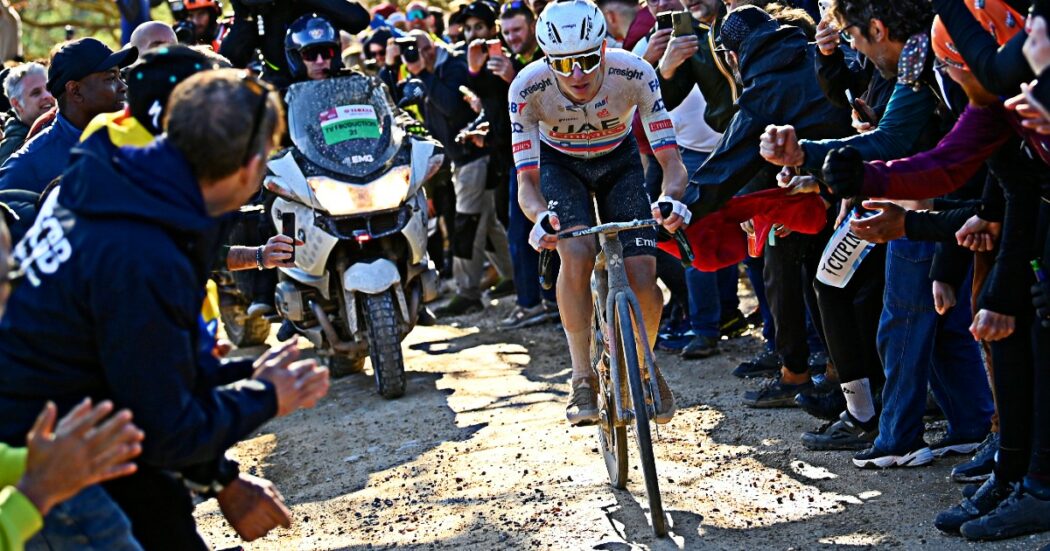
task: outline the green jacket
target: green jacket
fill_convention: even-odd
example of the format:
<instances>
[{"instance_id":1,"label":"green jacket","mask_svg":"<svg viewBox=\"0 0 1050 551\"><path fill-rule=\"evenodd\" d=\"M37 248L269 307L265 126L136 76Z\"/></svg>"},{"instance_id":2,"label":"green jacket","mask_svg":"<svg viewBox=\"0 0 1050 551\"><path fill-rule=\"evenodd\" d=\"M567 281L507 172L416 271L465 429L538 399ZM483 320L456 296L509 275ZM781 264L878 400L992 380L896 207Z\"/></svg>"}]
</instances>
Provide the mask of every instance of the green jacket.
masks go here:
<instances>
[{"instance_id":1,"label":"green jacket","mask_svg":"<svg viewBox=\"0 0 1050 551\"><path fill-rule=\"evenodd\" d=\"M698 86L707 104L704 116L705 122L717 132L724 133L736 111L735 102L739 94L736 82L729 68L719 54L715 52L716 44L715 40L725 14L719 13L713 26L694 21L694 31L699 41L699 49L693 56L678 67L671 79L664 79L662 74L658 71L660 88L666 106L669 111L681 104L691 91L694 85Z\"/></svg>"},{"instance_id":2,"label":"green jacket","mask_svg":"<svg viewBox=\"0 0 1050 551\"><path fill-rule=\"evenodd\" d=\"M0 443L0 551L19 551L23 549L23 544L42 527L42 518L35 506L13 486L21 479L25 469L27 450L23 448L12 448Z\"/></svg>"}]
</instances>

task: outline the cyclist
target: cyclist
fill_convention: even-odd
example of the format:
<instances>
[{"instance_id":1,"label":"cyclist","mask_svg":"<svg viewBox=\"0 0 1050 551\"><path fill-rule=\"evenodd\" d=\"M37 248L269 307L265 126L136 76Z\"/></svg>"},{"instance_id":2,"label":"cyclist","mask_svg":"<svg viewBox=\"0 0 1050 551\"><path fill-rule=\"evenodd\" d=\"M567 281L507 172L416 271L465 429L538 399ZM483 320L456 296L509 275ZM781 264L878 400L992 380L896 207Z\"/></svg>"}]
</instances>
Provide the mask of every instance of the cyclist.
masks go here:
<instances>
[{"instance_id":1,"label":"cyclist","mask_svg":"<svg viewBox=\"0 0 1050 551\"><path fill-rule=\"evenodd\" d=\"M591 194L596 196L601 222L621 222L654 217L672 232L688 221L689 211L679 200L688 178L676 144L674 128L662 101L657 74L647 62L624 50L607 48L605 19L596 5L588 0L569 0L549 4L536 24L537 41L547 57L529 64L514 79L509 93L514 157L519 179L519 203L524 213L535 223L529 239L534 248L557 249L562 263L557 286L557 297L572 362L572 391L566 415L572 425L592 424L598 417L589 353L592 330L592 306L589 282L597 250L597 241L592 237L561 240L544 230L545 225L561 231L583 228L594 223ZM620 233L629 281L640 303L651 347L654 343L663 301L655 279L656 229L644 228ZM641 122L663 170L663 196L653 205L648 203L637 145L629 132L635 111L641 112ZM674 398L662 375L657 371L657 384L662 408L656 412L656 422L667 423L675 413ZM661 218L657 203L669 203L674 211L667 219Z\"/></svg>"},{"instance_id":2,"label":"cyclist","mask_svg":"<svg viewBox=\"0 0 1050 551\"><path fill-rule=\"evenodd\" d=\"M321 80L336 75L342 67L340 41L339 34L328 20L314 13L302 16L290 25L286 34L285 43L286 60L294 81L313 80Z\"/></svg>"}]
</instances>

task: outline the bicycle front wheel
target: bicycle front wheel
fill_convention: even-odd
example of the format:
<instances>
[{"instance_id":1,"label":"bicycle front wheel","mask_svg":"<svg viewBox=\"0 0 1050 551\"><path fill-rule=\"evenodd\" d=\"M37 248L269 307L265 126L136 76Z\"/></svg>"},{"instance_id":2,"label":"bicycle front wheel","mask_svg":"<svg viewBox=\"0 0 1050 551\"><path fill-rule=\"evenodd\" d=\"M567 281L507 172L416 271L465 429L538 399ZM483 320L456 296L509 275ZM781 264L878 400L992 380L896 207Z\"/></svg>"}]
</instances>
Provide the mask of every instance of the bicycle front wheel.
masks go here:
<instances>
[{"instance_id":1,"label":"bicycle front wheel","mask_svg":"<svg viewBox=\"0 0 1050 551\"><path fill-rule=\"evenodd\" d=\"M648 497L654 533L659 537L665 536L667 531L652 445L648 411L644 386L640 368L636 336L632 323L632 318L635 314L626 295L620 294L616 300L616 311L618 338L622 353L631 393L632 407L634 414L634 430Z\"/></svg>"},{"instance_id":2,"label":"bicycle front wheel","mask_svg":"<svg viewBox=\"0 0 1050 551\"><path fill-rule=\"evenodd\" d=\"M599 413L599 443L612 486L618 489L625 489L628 479L628 459L626 426L617 423L617 415L609 373L610 366L605 364L605 339L600 321L601 309L595 304L594 331L591 348L592 368L598 384L597 394ZM609 328L615 332L615 328Z\"/></svg>"}]
</instances>

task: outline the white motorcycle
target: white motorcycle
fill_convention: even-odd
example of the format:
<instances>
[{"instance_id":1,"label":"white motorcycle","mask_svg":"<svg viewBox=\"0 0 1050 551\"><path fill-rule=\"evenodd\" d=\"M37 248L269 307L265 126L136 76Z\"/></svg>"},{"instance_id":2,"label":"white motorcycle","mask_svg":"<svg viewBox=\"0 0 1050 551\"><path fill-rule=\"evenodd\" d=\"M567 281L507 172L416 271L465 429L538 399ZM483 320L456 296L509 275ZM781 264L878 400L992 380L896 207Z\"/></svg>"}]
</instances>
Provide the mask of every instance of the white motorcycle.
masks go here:
<instances>
[{"instance_id":1,"label":"white motorcycle","mask_svg":"<svg viewBox=\"0 0 1050 551\"><path fill-rule=\"evenodd\" d=\"M406 131L414 126L398 110L385 87L374 77L355 74L344 77L293 84L286 95L292 146L269 161L265 188L277 196L270 213L278 230L294 234L302 244L295 248L295 268L282 268L275 298L277 313L317 347L335 376L362 371L366 357L370 357L379 394L386 398L397 398L405 392L405 373L401 342L414 327L424 303L437 298L438 275L427 255L428 207L423 185L441 166L444 154L438 142Z\"/></svg>"}]
</instances>

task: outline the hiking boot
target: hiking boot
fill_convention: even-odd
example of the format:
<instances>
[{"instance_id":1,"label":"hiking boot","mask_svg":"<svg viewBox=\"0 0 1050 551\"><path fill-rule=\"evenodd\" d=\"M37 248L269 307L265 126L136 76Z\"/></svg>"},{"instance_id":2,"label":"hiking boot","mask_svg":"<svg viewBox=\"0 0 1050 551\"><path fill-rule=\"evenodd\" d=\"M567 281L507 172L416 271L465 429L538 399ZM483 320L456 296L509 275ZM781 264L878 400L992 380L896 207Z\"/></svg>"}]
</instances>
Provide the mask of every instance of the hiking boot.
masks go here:
<instances>
[{"instance_id":1,"label":"hiking boot","mask_svg":"<svg viewBox=\"0 0 1050 551\"><path fill-rule=\"evenodd\" d=\"M819 393L819 387L814 386L813 390L799 393L795 398L795 403L805 412L817 418L833 421L840 419L839 415L846 407L846 401L840 388L832 388Z\"/></svg>"},{"instance_id":2,"label":"hiking boot","mask_svg":"<svg viewBox=\"0 0 1050 551\"><path fill-rule=\"evenodd\" d=\"M779 355L775 351L765 350L752 358L739 364L737 368L731 373L738 378L750 378L769 377L779 373L781 363Z\"/></svg>"},{"instance_id":3,"label":"hiking boot","mask_svg":"<svg viewBox=\"0 0 1050 551\"><path fill-rule=\"evenodd\" d=\"M479 299L472 299L466 298L461 295L454 295L452 299L444 306L436 310L436 315L441 318L448 317L459 316L481 311L483 309L483 305Z\"/></svg>"},{"instance_id":4,"label":"hiking boot","mask_svg":"<svg viewBox=\"0 0 1050 551\"><path fill-rule=\"evenodd\" d=\"M656 389L659 394L661 408L656 411L655 420L658 424L666 424L672 419L676 411L676 406L674 396L661 373L657 368L656 373Z\"/></svg>"},{"instance_id":5,"label":"hiking boot","mask_svg":"<svg viewBox=\"0 0 1050 551\"><path fill-rule=\"evenodd\" d=\"M539 324L548 320L548 313L544 304L541 303L528 308L517 305L507 317L500 321L500 327L504 329L517 329Z\"/></svg>"},{"instance_id":6,"label":"hiking boot","mask_svg":"<svg viewBox=\"0 0 1050 551\"><path fill-rule=\"evenodd\" d=\"M416 326L429 327L437 324L437 320L433 312L431 312L429 308L421 305L417 317Z\"/></svg>"},{"instance_id":7,"label":"hiking boot","mask_svg":"<svg viewBox=\"0 0 1050 551\"><path fill-rule=\"evenodd\" d=\"M566 417L572 426L587 426L595 423L599 420L599 415L595 391L596 381L573 383L571 395L566 410Z\"/></svg>"},{"instance_id":8,"label":"hiking boot","mask_svg":"<svg viewBox=\"0 0 1050 551\"><path fill-rule=\"evenodd\" d=\"M787 384L782 382L780 376L763 382L762 386L757 390L744 392L744 405L755 408L795 407L795 395L812 388L812 381L799 384Z\"/></svg>"},{"instance_id":9,"label":"hiking boot","mask_svg":"<svg viewBox=\"0 0 1050 551\"><path fill-rule=\"evenodd\" d=\"M938 514L935 520L935 526L941 531L957 534L963 524L981 517L998 507L1014 490L1012 484L1000 483L992 476L980 486L972 496L965 498L958 504Z\"/></svg>"},{"instance_id":10,"label":"hiking boot","mask_svg":"<svg viewBox=\"0 0 1050 551\"><path fill-rule=\"evenodd\" d=\"M945 437L933 443L929 446L934 456L938 458L943 457L961 455L966 455L972 453L983 444L983 438L979 440L957 438L953 436L945 436Z\"/></svg>"},{"instance_id":11,"label":"hiking boot","mask_svg":"<svg viewBox=\"0 0 1050 551\"><path fill-rule=\"evenodd\" d=\"M933 462L934 457L930 449L921 438L915 445L902 452L892 452L880 449L874 446L854 456L853 463L856 467L865 468L917 467L927 465Z\"/></svg>"},{"instance_id":12,"label":"hiking boot","mask_svg":"<svg viewBox=\"0 0 1050 551\"><path fill-rule=\"evenodd\" d=\"M818 431L804 433L801 438L802 445L811 450L864 450L873 446L874 441L878 434L877 420L873 419L875 426L874 430L867 430L846 411L843 411L835 422L826 425Z\"/></svg>"},{"instance_id":13,"label":"hiking boot","mask_svg":"<svg viewBox=\"0 0 1050 551\"><path fill-rule=\"evenodd\" d=\"M1041 499L1026 490L1020 483L1015 490L992 511L979 518L964 523L959 530L962 535L971 540L997 540L1050 530L1050 500Z\"/></svg>"},{"instance_id":14,"label":"hiking boot","mask_svg":"<svg viewBox=\"0 0 1050 551\"><path fill-rule=\"evenodd\" d=\"M999 432L989 434L975 452L971 460L958 464L953 468L951 476L953 481L962 483L983 481L988 479L994 470L995 462L995 456L999 447Z\"/></svg>"},{"instance_id":15,"label":"hiking boot","mask_svg":"<svg viewBox=\"0 0 1050 551\"><path fill-rule=\"evenodd\" d=\"M514 281L506 278L500 278L500 280L494 285L490 287L487 291L489 298L494 299L501 298L513 294L516 290Z\"/></svg>"},{"instance_id":16,"label":"hiking boot","mask_svg":"<svg viewBox=\"0 0 1050 551\"><path fill-rule=\"evenodd\" d=\"M738 309L734 309L728 316L723 317L720 323L720 336L730 339L736 338L742 336L749 328L746 318Z\"/></svg>"},{"instance_id":17,"label":"hiking boot","mask_svg":"<svg viewBox=\"0 0 1050 551\"><path fill-rule=\"evenodd\" d=\"M710 357L720 353L718 342L716 338L697 335L685 346L681 353L681 357L685 359L701 359Z\"/></svg>"}]
</instances>

